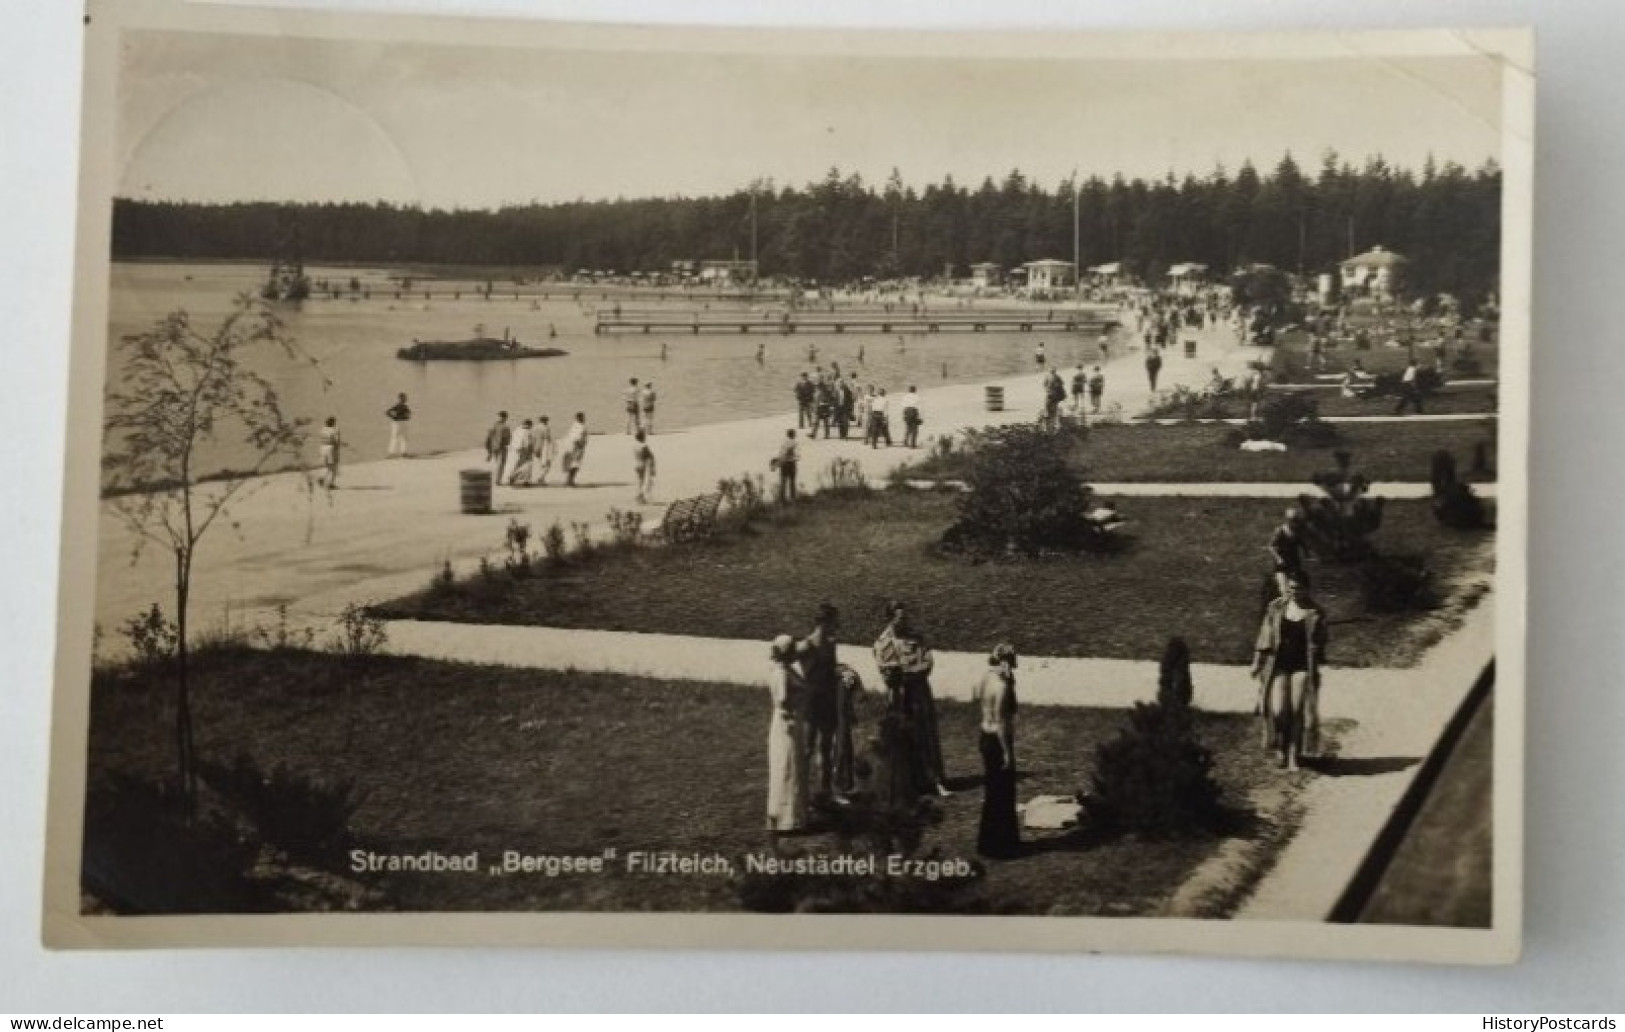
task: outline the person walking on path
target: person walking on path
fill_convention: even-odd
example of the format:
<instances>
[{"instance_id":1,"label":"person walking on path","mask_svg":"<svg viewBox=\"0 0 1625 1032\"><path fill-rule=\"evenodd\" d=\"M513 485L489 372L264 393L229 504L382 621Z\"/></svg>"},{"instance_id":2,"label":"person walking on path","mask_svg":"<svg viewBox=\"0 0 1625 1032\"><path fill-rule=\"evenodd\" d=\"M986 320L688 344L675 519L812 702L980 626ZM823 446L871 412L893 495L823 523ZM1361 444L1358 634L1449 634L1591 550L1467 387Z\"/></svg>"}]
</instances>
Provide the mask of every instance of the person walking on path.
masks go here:
<instances>
[{"instance_id":1,"label":"person walking on path","mask_svg":"<svg viewBox=\"0 0 1625 1032\"><path fill-rule=\"evenodd\" d=\"M787 430L785 437L770 465L779 473L778 499L781 504L787 504L797 499L797 474L799 454L795 430Z\"/></svg>"},{"instance_id":2,"label":"person walking on path","mask_svg":"<svg viewBox=\"0 0 1625 1032\"><path fill-rule=\"evenodd\" d=\"M798 429L805 429L813 424L815 415L814 404L815 388L809 377L809 373L803 372L794 385L793 390L797 404L798 418Z\"/></svg>"},{"instance_id":3,"label":"person walking on path","mask_svg":"<svg viewBox=\"0 0 1625 1032\"><path fill-rule=\"evenodd\" d=\"M770 834L801 831L808 823L808 782L805 765L807 724L805 719L806 685L794 666L795 642L789 634L780 634L770 644L771 667L768 682L772 710L767 738L768 772L766 827Z\"/></svg>"},{"instance_id":4,"label":"person walking on path","mask_svg":"<svg viewBox=\"0 0 1625 1032\"><path fill-rule=\"evenodd\" d=\"M1278 595L1285 596L1288 581L1294 578L1305 584L1309 581L1304 562L1311 551L1303 531L1303 512L1295 507L1285 510L1283 523L1274 530L1267 547L1273 562L1273 571Z\"/></svg>"},{"instance_id":5,"label":"person walking on path","mask_svg":"<svg viewBox=\"0 0 1625 1032\"><path fill-rule=\"evenodd\" d=\"M1159 349L1151 348L1145 360L1145 366L1151 391L1156 392L1159 374L1162 366L1162 359Z\"/></svg>"},{"instance_id":6,"label":"person walking on path","mask_svg":"<svg viewBox=\"0 0 1625 1032\"><path fill-rule=\"evenodd\" d=\"M1052 369L1043 376L1043 392L1044 398L1041 422L1046 429L1055 430L1060 426L1060 409L1066 395L1065 386L1058 372Z\"/></svg>"},{"instance_id":7,"label":"person walking on path","mask_svg":"<svg viewBox=\"0 0 1625 1032\"><path fill-rule=\"evenodd\" d=\"M865 387L855 400L855 414L856 420L864 434L863 441L864 445L871 445L874 439L873 405L875 393L875 387L871 384Z\"/></svg>"},{"instance_id":8,"label":"person walking on path","mask_svg":"<svg viewBox=\"0 0 1625 1032\"><path fill-rule=\"evenodd\" d=\"M1105 384L1105 378L1100 366L1096 364L1089 379L1089 390L1091 409L1092 413L1098 414L1101 410L1101 405Z\"/></svg>"},{"instance_id":9,"label":"person walking on path","mask_svg":"<svg viewBox=\"0 0 1625 1032\"><path fill-rule=\"evenodd\" d=\"M983 760L984 791L977 838L977 852L987 857L1010 857L1020 851L1021 841L1016 799L1017 777L1014 743L1017 705L1015 675L1017 656L1013 646L1001 643L991 651L987 670L973 692L973 703L980 716L979 751Z\"/></svg>"},{"instance_id":10,"label":"person walking on path","mask_svg":"<svg viewBox=\"0 0 1625 1032\"><path fill-rule=\"evenodd\" d=\"M1285 594L1270 603L1264 615L1256 643L1252 674L1259 679L1262 745L1277 752L1279 766L1296 771L1302 759L1319 753L1319 712L1320 672L1328 639L1324 611L1310 597L1301 575L1287 578Z\"/></svg>"},{"instance_id":11,"label":"person walking on path","mask_svg":"<svg viewBox=\"0 0 1625 1032\"><path fill-rule=\"evenodd\" d=\"M646 431L640 430L635 434L633 454L635 478L637 486L636 497L637 504L645 504L652 495L656 469L656 463L654 454L646 439Z\"/></svg>"},{"instance_id":12,"label":"person walking on path","mask_svg":"<svg viewBox=\"0 0 1625 1032\"><path fill-rule=\"evenodd\" d=\"M623 393L623 407L626 413L627 423L625 432L629 435L635 434L641 428L640 421L640 405L641 395L638 378L634 377L629 379L629 385Z\"/></svg>"},{"instance_id":13,"label":"person walking on path","mask_svg":"<svg viewBox=\"0 0 1625 1032\"><path fill-rule=\"evenodd\" d=\"M548 416L544 415L538 417L532 432L533 472L532 485L537 486L545 486L547 477L556 458L556 448Z\"/></svg>"},{"instance_id":14,"label":"person walking on path","mask_svg":"<svg viewBox=\"0 0 1625 1032\"><path fill-rule=\"evenodd\" d=\"M934 660L922 637L910 623L905 605L894 600L886 606L889 622L874 644L875 660L888 690L889 712L907 727L914 787L917 792L948 796L936 712L929 678L934 665Z\"/></svg>"},{"instance_id":15,"label":"person walking on path","mask_svg":"<svg viewBox=\"0 0 1625 1032\"><path fill-rule=\"evenodd\" d=\"M1080 414L1083 408L1084 400L1088 387L1088 375L1082 362L1080 362L1071 377L1071 394L1072 410L1074 415Z\"/></svg>"},{"instance_id":16,"label":"person walking on path","mask_svg":"<svg viewBox=\"0 0 1625 1032\"><path fill-rule=\"evenodd\" d=\"M1406 368L1401 376L1398 401L1395 410L1395 415L1405 415L1407 408L1413 408L1416 414L1423 414L1423 400L1418 381L1419 371L1417 361L1413 358L1408 361Z\"/></svg>"},{"instance_id":17,"label":"person walking on path","mask_svg":"<svg viewBox=\"0 0 1625 1032\"><path fill-rule=\"evenodd\" d=\"M639 399L641 411L641 428L646 434L654 435L654 418L657 398L654 386L652 382L645 382L641 390Z\"/></svg>"},{"instance_id":18,"label":"person walking on path","mask_svg":"<svg viewBox=\"0 0 1625 1032\"><path fill-rule=\"evenodd\" d=\"M488 432L486 440L487 461L496 463L494 483L499 484L503 482L508 453L512 438L512 430L508 423L508 413L500 410L496 421Z\"/></svg>"},{"instance_id":19,"label":"person walking on path","mask_svg":"<svg viewBox=\"0 0 1625 1032\"><path fill-rule=\"evenodd\" d=\"M1043 341L1039 341L1036 346L1035 351L1035 364L1041 368L1046 365L1047 359L1045 343Z\"/></svg>"},{"instance_id":20,"label":"person walking on path","mask_svg":"<svg viewBox=\"0 0 1625 1032\"><path fill-rule=\"evenodd\" d=\"M872 448L877 448L882 436L888 449L893 446L889 425L889 401L884 388L879 388L871 401L870 418L872 430L870 442Z\"/></svg>"},{"instance_id":21,"label":"person walking on path","mask_svg":"<svg viewBox=\"0 0 1625 1032\"><path fill-rule=\"evenodd\" d=\"M825 601L818 606L813 630L799 643L800 667L808 691L808 770L817 772L811 777L814 799L830 799L839 805L847 802L845 793L853 788L853 765L850 722L843 713L843 690L837 655L836 638L839 628L838 609Z\"/></svg>"},{"instance_id":22,"label":"person walking on path","mask_svg":"<svg viewBox=\"0 0 1625 1032\"><path fill-rule=\"evenodd\" d=\"M578 412L564 442L562 464L566 474L566 485L574 487L583 462L587 445L588 435L584 413Z\"/></svg>"},{"instance_id":23,"label":"person walking on path","mask_svg":"<svg viewBox=\"0 0 1625 1032\"><path fill-rule=\"evenodd\" d=\"M904 446L908 448L917 448L919 428L923 420L920 410L920 400L916 386L910 386L908 392L902 400L902 418L904 426Z\"/></svg>"},{"instance_id":24,"label":"person walking on path","mask_svg":"<svg viewBox=\"0 0 1625 1032\"><path fill-rule=\"evenodd\" d=\"M319 434L319 453L325 476L325 488L331 492L336 486L340 460L341 438L335 417L328 416Z\"/></svg>"},{"instance_id":25,"label":"person walking on path","mask_svg":"<svg viewBox=\"0 0 1625 1032\"><path fill-rule=\"evenodd\" d=\"M836 396L835 423L841 439L846 441L853 416L853 412L857 394L857 375L854 371L850 379L838 378L836 384Z\"/></svg>"},{"instance_id":26,"label":"person walking on path","mask_svg":"<svg viewBox=\"0 0 1625 1032\"><path fill-rule=\"evenodd\" d=\"M533 448L532 437L532 422L527 419L522 422L520 427L514 432L510 448L510 460L509 485L515 487L528 487L532 471Z\"/></svg>"},{"instance_id":27,"label":"person walking on path","mask_svg":"<svg viewBox=\"0 0 1625 1032\"><path fill-rule=\"evenodd\" d=\"M397 402L385 412L390 424L390 434L388 452L389 458L408 457L407 426L412 416L406 393L399 393Z\"/></svg>"}]
</instances>

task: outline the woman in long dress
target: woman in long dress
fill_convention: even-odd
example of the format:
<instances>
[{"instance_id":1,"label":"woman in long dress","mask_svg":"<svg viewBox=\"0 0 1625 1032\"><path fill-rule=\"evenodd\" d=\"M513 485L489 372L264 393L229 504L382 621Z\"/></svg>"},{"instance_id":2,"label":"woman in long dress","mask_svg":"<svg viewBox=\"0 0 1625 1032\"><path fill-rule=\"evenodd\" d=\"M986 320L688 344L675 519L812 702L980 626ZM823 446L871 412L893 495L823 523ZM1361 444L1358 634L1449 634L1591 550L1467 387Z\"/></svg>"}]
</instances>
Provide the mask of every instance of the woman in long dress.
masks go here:
<instances>
[{"instance_id":1,"label":"woman in long dress","mask_svg":"<svg viewBox=\"0 0 1625 1032\"><path fill-rule=\"evenodd\" d=\"M533 476L532 481L533 486L545 486L547 476L555 460L555 446L548 416L539 416L531 435Z\"/></svg>"},{"instance_id":2,"label":"woman in long dress","mask_svg":"<svg viewBox=\"0 0 1625 1032\"><path fill-rule=\"evenodd\" d=\"M1327 640L1325 612L1310 597L1301 572L1285 576L1282 595L1268 605L1258 635L1252 673L1261 680L1262 745L1277 752L1280 766L1297 771L1301 759L1319 752L1319 710L1320 672Z\"/></svg>"},{"instance_id":3,"label":"woman in long dress","mask_svg":"<svg viewBox=\"0 0 1625 1032\"><path fill-rule=\"evenodd\" d=\"M774 834L804 830L808 819L809 791L806 766L806 685L794 664L796 653L795 641L790 635L781 634L771 642L771 667L768 680L772 709L767 741L768 755L767 830Z\"/></svg>"},{"instance_id":4,"label":"woman in long dress","mask_svg":"<svg viewBox=\"0 0 1625 1032\"><path fill-rule=\"evenodd\" d=\"M1000 644L993 649L986 672L974 691L973 700L980 716L979 750L983 761L984 792L978 832L977 849L983 856L1006 857L1018 852L1021 844L1016 802L1015 717L1017 708L1015 685L1016 651L1010 644Z\"/></svg>"},{"instance_id":5,"label":"woman in long dress","mask_svg":"<svg viewBox=\"0 0 1625 1032\"><path fill-rule=\"evenodd\" d=\"M886 607L890 620L874 645L876 662L888 689L891 710L902 717L912 743L916 789L924 793L935 792L942 796L952 795L945 785L944 764L930 677L935 661L922 636L914 629L903 603L894 601Z\"/></svg>"}]
</instances>

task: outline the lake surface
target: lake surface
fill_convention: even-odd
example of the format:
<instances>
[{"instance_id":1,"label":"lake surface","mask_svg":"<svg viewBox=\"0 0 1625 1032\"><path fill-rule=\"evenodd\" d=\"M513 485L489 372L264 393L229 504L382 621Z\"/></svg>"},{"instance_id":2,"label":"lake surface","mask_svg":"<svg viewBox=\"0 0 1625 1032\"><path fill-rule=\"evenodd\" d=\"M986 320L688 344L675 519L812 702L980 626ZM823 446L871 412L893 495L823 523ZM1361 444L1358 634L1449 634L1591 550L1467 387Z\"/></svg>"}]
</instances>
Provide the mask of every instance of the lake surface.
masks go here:
<instances>
[{"instance_id":1,"label":"lake surface","mask_svg":"<svg viewBox=\"0 0 1625 1032\"><path fill-rule=\"evenodd\" d=\"M491 301L477 295L472 284L417 280L416 291L464 289L463 298L396 299L390 271L310 267L309 276L344 283L357 277L371 298L316 299L276 306L286 329L318 367L292 362L271 348L248 363L275 384L286 412L319 423L334 415L346 442L346 462L384 457L389 436L384 411L405 391L413 408L410 445L417 453L480 448L497 411L507 410L513 423L546 414L560 433L580 410L595 431L618 432L625 428L620 397L630 377L654 382L658 397L656 431L793 411L792 385L802 372L831 362L892 393L950 383L976 382L1033 370L1035 343L1045 341L1050 362L1068 368L1084 357L1094 362L1098 332L885 334L593 334L594 310L619 302L638 311L704 312L706 301L611 294L590 286L571 298L569 286L549 285L553 298L512 297L511 290L538 290L499 283ZM175 309L185 309L201 333L216 329L238 294L257 291L268 270L259 264L113 263L109 334L108 389L117 390L122 360L117 345L127 335L143 332ZM395 358L396 349L417 339L465 339L478 328L491 337L509 332L527 345L559 347L569 355L500 362L411 362ZM223 439L208 449L205 466L242 469L252 460L240 444ZM711 301L711 315L752 308L739 301ZM753 306L758 312L779 310L769 302Z\"/></svg>"}]
</instances>

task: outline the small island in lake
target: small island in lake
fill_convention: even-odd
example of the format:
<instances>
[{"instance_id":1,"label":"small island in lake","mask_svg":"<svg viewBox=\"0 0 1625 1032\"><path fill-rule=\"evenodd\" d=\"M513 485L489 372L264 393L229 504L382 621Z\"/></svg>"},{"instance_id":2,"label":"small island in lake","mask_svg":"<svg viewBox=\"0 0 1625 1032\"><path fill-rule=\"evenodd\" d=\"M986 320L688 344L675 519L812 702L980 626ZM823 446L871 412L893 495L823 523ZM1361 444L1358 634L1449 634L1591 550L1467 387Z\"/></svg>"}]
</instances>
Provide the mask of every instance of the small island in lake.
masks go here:
<instances>
[{"instance_id":1,"label":"small island in lake","mask_svg":"<svg viewBox=\"0 0 1625 1032\"><path fill-rule=\"evenodd\" d=\"M418 361L484 361L555 357L567 354L564 350L556 348L541 348L522 345L517 339L478 336L467 340L449 341L414 341L411 345L397 350L397 358Z\"/></svg>"}]
</instances>

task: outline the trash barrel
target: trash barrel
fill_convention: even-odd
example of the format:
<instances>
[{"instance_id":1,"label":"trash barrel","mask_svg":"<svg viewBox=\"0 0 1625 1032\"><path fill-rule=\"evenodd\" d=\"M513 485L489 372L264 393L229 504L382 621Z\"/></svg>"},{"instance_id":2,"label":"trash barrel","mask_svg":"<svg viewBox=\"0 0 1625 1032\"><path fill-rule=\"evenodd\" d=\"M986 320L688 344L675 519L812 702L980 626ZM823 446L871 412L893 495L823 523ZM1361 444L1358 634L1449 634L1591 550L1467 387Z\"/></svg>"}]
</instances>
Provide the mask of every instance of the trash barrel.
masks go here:
<instances>
[{"instance_id":1,"label":"trash barrel","mask_svg":"<svg viewBox=\"0 0 1625 1032\"><path fill-rule=\"evenodd\" d=\"M461 511L466 514L487 514L491 512L492 504L492 474L489 470L479 469L465 469L460 472L461 500Z\"/></svg>"},{"instance_id":2,"label":"trash barrel","mask_svg":"<svg viewBox=\"0 0 1625 1032\"><path fill-rule=\"evenodd\" d=\"M1184 341L1184 354L1187 359L1194 359L1196 356L1198 341L1193 338L1189 338Z\"/></svg>"},{"instance_id":3,"label":"trash barrel","mask_svg":"<svg viewBox=\"0 0 1625 1032\"><path fill-rule=\"evenodd\" d=\"M985 402L986 410L992 412L1000 412L1004 410L1004 388L1000 386L986 386L985 391Z\"/></svg>"}]
</instances>

